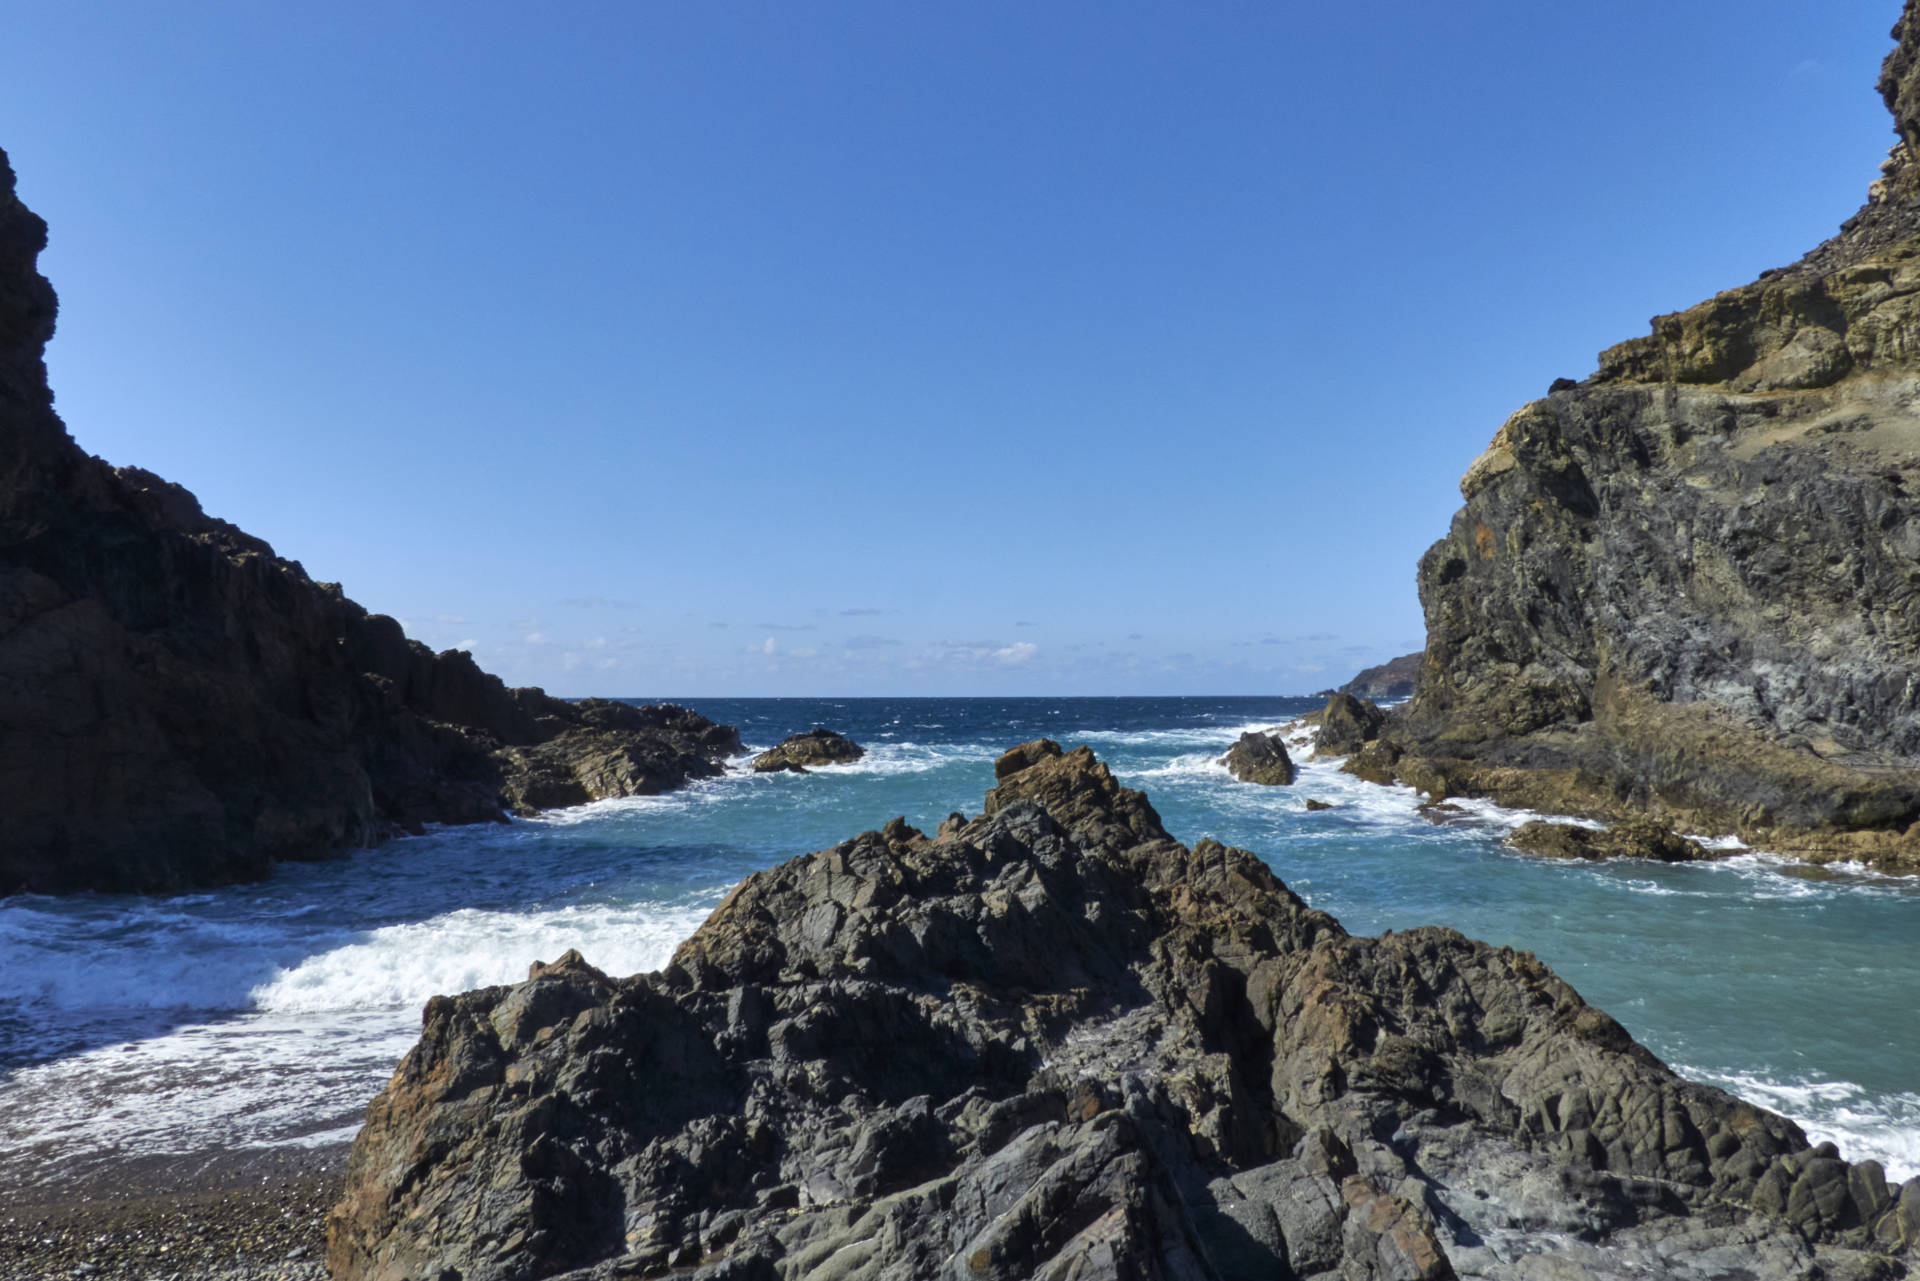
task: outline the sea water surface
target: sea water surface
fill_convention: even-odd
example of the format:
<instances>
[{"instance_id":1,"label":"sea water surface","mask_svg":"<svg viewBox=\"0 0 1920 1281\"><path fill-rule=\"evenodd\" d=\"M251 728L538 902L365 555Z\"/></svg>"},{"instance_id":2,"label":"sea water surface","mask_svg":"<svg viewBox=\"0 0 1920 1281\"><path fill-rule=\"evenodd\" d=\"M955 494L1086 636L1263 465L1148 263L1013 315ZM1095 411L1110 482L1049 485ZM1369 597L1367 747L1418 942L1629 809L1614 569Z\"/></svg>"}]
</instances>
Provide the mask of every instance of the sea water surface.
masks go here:
<instances>
[{"instance_id":1,"label":"sea water surface","mask_svg":"<svg viewBox=\"0 0 1920 1281\"><path fill-rule=\"evenodd\" d=\"M612 801L496 826L442 829L331 863L283 866L264 883L171 897L14 897L0 901L0 1186L26 1189L85 1179L119 1160L344 1142L419 1030L420 1007L432 995L523 979L529 964L573 948L615 975L657 969L742 876L903 816L927 832L955 809L977 815L1000 751L1037 736L1092 746L1126 784L1146 790L1173 835L1190 844L1206 835L1256 851L1297 892L1359 934L1441 923L1490 942L1532 950L1680 1072L1789 1115L1851 1159L1879 1158L1892 1179L1920 1176L1920 881L1804 868L1753 853L1701 865L1571 864L1525 859L1500 842L1526 815L1474 802L1444 826L1423 819L1411 790L1372 786L1311 761L1291 788L1237 784L1215 761L1242 730L1276 725L1317 705L1291 698L685 700L759 749L816 724L840 730L870 748L864 761L802 775L733 773L667 796ZM1335 807L1308 813L1308 796Z\"/></svg>"}]
</instances>

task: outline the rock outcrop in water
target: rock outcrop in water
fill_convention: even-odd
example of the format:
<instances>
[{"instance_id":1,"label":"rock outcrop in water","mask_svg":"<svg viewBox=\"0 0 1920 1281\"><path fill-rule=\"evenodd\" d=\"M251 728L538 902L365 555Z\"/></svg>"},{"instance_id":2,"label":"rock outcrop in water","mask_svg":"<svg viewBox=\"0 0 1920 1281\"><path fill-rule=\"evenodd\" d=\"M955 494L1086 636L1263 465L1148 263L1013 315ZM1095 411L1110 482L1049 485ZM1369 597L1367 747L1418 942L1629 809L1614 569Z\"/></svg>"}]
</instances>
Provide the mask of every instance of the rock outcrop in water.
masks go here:
<instances>
[{"instance_id":1,"label":"rock outcrop in water","mask_svg":"<svg viewBox=\"0 0 1920 1281\"><path fill-rule=\"evenodd\" d=\"M1091 753L1038 740L1004 755L983 813L928 838L902 821L747 878L659 973L616 980L571 953L517 984L432 1000L421 1038L367 1114L329 1230L328 1263L337 1281L449 1278L1048 1278L1893 1277L1920 1239L1920 1180L1891 1189L1874 1163L1848 1164L1780 1117L1677 1077L1529 954L1489 947L1440 928L1358 939L1292 894L1255 855L1212 842L1177 844L1144 795L1121 787Z\"/></svg>"},{"instance_id":2,"label":"rock outcrop in water","mask_svg":"<svg viewBox=\"0 0 1920 1281\"><path fill-rule=\"evenodd\" d=\"M426 823L497 820L503 804L558 804L663 787L720 771L719 760L740 748L734 733L681 709L566 703L534 690L510 690L459 651L436 655L404 637L398 622L366 611L232 525L206 515L189 492L137 468L114 468L77 448L53 409L42 352L54 329L56 295L35 267L46 226L15 197L13 172L0 152L0 814L0 891L171 890L258 877L276 860L326 857Z\"/></svg>"},{"instance_id":3,"label":"rock outcrop in water","mask_svg":"<svg viewBox=\"0 0 1920 1281\"><path fill-rule=\"evenodd\" d=\"M788 772L807 773L809 767L851 763L864 757L865 749L842 734L822 727L791 735L773 748L756 756L750 765L754 772Z\"/></svg>"},{"instance_id":4,"label":"rock outcrop in water","mask_svg":"<svg viewBox=\"0 0 1920 1281\"><path fill-rule=\"evenodd\" d=\"M1506 422L1461 482L1465 505L1419 567L1429 637L1417 693L1364 767L1442 794L1488 794L1510 804L1601 818L1640 814L1817 858L1866 858L1892 870L1920 870L1920 289L1920 7L1909 0L1879 85L1902 137L1864 209L1801 261L1679 314L1656 317L1651 335L1606 350L1597 373L1578 384L1564 380Z\"/></svg>"},{"instance_id":5,"label":"rock outcrop in water","mask_svg":"<svg viewBox=\"0 0 1920 1281\"><path fill-rule=\"evenodd\" d=\"M1241 735L1219 762L1238 780L1261 785L1278 786L1290 785L1296 778L1295 767L1281 738L1274 734L1250 731Z\"/></svg>"}]
</instances>

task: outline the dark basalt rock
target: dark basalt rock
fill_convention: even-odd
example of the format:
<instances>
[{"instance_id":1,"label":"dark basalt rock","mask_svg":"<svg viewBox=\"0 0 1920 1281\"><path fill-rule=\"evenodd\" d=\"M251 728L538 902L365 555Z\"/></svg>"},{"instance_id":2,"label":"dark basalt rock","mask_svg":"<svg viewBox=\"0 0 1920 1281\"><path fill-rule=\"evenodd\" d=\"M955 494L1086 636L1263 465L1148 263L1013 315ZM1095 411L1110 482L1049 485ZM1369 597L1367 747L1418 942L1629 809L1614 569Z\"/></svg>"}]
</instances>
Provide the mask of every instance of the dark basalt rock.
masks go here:
<instances>
[{"instance_id":1,"label":"dark basalt rock","mask_svg":"<svg viewBox=\"0 0 1920 1281\"><path fill-rule=\"evenodd\" d=\"M1315 743L1315 756L1338 756L1351 754L1378 736L1386 714L1370 701L1362 700L1349 694L1335 693L1319 716L1319 733Z\"/></svg>"},{"instance_id":2,"label":"dark basalt rock","mask_svg":"<svg viewBox=\"0 0 1920 1281\"><path fill-rule=\"evenodd\" d=\"M1248 732L1241 735L1219 762L1236 778L1244 782L1265 785L1290 785L1296 777L1295 767L1280 737L1270 733Z\"/></svg>"},{"instance_id":3,"label":"dark basalt rock","mask_svg":"<svg viewBox=\"0 0 1920 1281\"><path fill-rule=\"evenodd\" d=\"M55 294L36 268L46 226L15 197L13 172L0 152L0 809L7 817L0 853L0 892L158 891L258 878L277 860L324 858L430 823L498 820L503 805L553 804L670 785L707 773L739 743L734 733L678 708L607 710L618 705L569 704L534 689L510 690L458 650L436 655L406 638L395 620L368 612L230 524L206 515L190 492L138 468L114 468L77 448L53 409L42 353L55 325Z\"/></svg>"},{"instance_id":4,"label":"dark basalt rock","mask_svg":"<svg viewBox=\"0 0 1920 1281\"><path fill-rule=\"evenodd\" d=\"M1640 816L1815 859L1862 858L1894 872L1920 870L1920 436L1912 405L1920 393L1920 78L1920 6L1908 0L1879 84L1902 139L1858 214L1801 261L1652 324L1652 333L1602 352L1598 372L1518 411L1462 480L1463 507L1418 570L1429 635L1419 688L1367 768L1440 793L1484 794L1517 806L1607 820Z\"/></svg>"},{"instance_id":5,"label":"dark basalt rock","mask_svg":"<svg viewBox=\"0 0 1920 1281\"><path fill-rule=\"evenodd\" d=\"M1546 821L1529 821L1516 830L1506 839L1509 845L1524 852L1547 857L1583 859L1593 861L1620 858L1632 858L1668 862L1698 861L1709 856L1701 845L1658 824L1644 821L1619 823L1603 830Z\"/></svg>"},{"instance_id":6,"label":"dark basalt rock","mask_svg":"<svg viewBox=\"0 0 1920 1281\"><path fill-rule=\"evenodd\" d=\"M1415 690L1424 652L1418 652L1396 658L1385 664L1363 670L1352 680L1335 692L1369 700L1403 699L1411 696Z\"/></svg>"},{"instance_id":7,"label":"dark basalt rock","mask_svg":"<svg viewBox=\"0 0 1920 1281\"><path fill-rule=\"evenodd\" d=\"M927 837L901 821L747 878L659 973L616 980L571 953L518 984L432 1000L417 1044L367 1114L329 1230L328 1265L337 1281L409 1278L915 1278L1526 1277L1543 1275L1708 1277L1895 1276L1913 1245L1920 1181L1894 1190L1873 1163L1847 1164L1782 1118L1676 1076L1529 954L1493 948L1440 928L1358 939L1291 893L1255 855L1206 840L1189 849L1170 838L1145 796L1121 787L1090 752L1036 741L1003 756L984 813ZM1551 1259L1515 1244L1552 1240Z\"/></svg>"},{"instance_id":8,"label":"dark basalt rock","mask_svg":"<svg viewBox=\"0 0 1920 1281\"><path fill-rule=\"evenodd\" d=\"M859 760L865 755L865 749L845 736L823 727L789 736L773 748L757 756L751 764L755 772L789 771L799 773L807 773L807 767L849 763Z\"/></svg>"}]
</instances>

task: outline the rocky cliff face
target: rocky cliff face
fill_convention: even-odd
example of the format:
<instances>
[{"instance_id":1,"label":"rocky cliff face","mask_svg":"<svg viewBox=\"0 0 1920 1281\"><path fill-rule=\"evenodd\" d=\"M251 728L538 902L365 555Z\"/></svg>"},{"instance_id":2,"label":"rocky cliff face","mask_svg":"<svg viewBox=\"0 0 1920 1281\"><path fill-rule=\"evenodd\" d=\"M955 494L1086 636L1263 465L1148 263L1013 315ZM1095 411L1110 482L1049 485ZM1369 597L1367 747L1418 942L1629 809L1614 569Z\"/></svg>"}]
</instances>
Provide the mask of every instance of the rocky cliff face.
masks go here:
<instances>
[{"instance_id":1,"label":"rocky cliff face","mask_svg":"<svg viewBox=\"0 0 1920 1281\"><path fill-rule=\"evenodd\" d=\"M1006 753L982 816L950 818L931 839L901 822L748 878L659 973L616 980L571 953L521 983L431 1001L422 1037L368 1113L330 1229L328 1264L337 1280L433 1278L1047 1278L1893 1277L1920 1240L1920 1180L1893 1190L1873 1163L1850 1165L1779 1117L1678 1078L1529 954L1492 948L1438 928L1363 940L1300 901L1254 855L1206 840L1189 849L1168 836L1147 797L1121 787L1092 755L1039 740Z\"/></svg>"},{"instance_id":2,"label":"rocky cliff face","mask_svg":"<svg viewBox=\"0 0 1920 1281\"><path fill-rule=\"evenodd\" d=\"M1920 868L1920 665L1920 162L1920 9L1909 0L1880 84L1902 138L1865 208L1802 261L1653 324L1653 333L1603 352L1597 373L1577 384L1566 381L1510 418L1461 482L1465 505L1419 567L1429 638L1417 695L1385 736L1398 776L1439 792L1487 792L1513 802L1599 816L1638 812L1821 856L1870 856L1889 866Z\"/></svg>"},{"instance_id":3,"label":"rocky cliff face","mask_svg":"<svg viewBox=\"0 0 1920 1281\"><path fill-rule=\"evenodd\" d=\"M260 876L274 860L324 857L429 823L498 819L502 805L559 804L664 787L719 770L718 759L740 748L735 734L683 710L564 703L535 690L509 690L460 651L435 655L405 637L395 620L367 612L231 525L205 515L189 492L137 468L114 468L78 449L53 410L42 353L55 325L55 294L34 266L47 229L16 197L11 167L0 152L0 814L0 891L165 890Z\"/></svg>"}]
</instances>

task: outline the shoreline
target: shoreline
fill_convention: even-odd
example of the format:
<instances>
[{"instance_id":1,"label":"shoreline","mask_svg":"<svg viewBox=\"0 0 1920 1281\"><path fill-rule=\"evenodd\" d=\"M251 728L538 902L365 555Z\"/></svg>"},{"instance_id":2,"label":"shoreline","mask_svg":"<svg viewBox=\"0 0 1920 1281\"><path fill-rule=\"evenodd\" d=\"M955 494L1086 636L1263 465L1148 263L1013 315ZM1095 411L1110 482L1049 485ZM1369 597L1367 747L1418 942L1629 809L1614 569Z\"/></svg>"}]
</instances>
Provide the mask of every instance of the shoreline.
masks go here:
<instances>
[{"instance_id":1,"label":"shoreline","mask_svg":"<svg viewBox=\"0 0 1920 1281\"><path fill-rule=\"evenodd\" d=\"M45 1281L50 1278L85 1278L89 1281L321 1281L325 1276L325 1217L341 1194L348 1144L317 1148L269 1148L134 1159L97 1169L87 1177L28 1191L24 1200L0 1210L0 1281Z\"/></svg>"}]
</instances>

